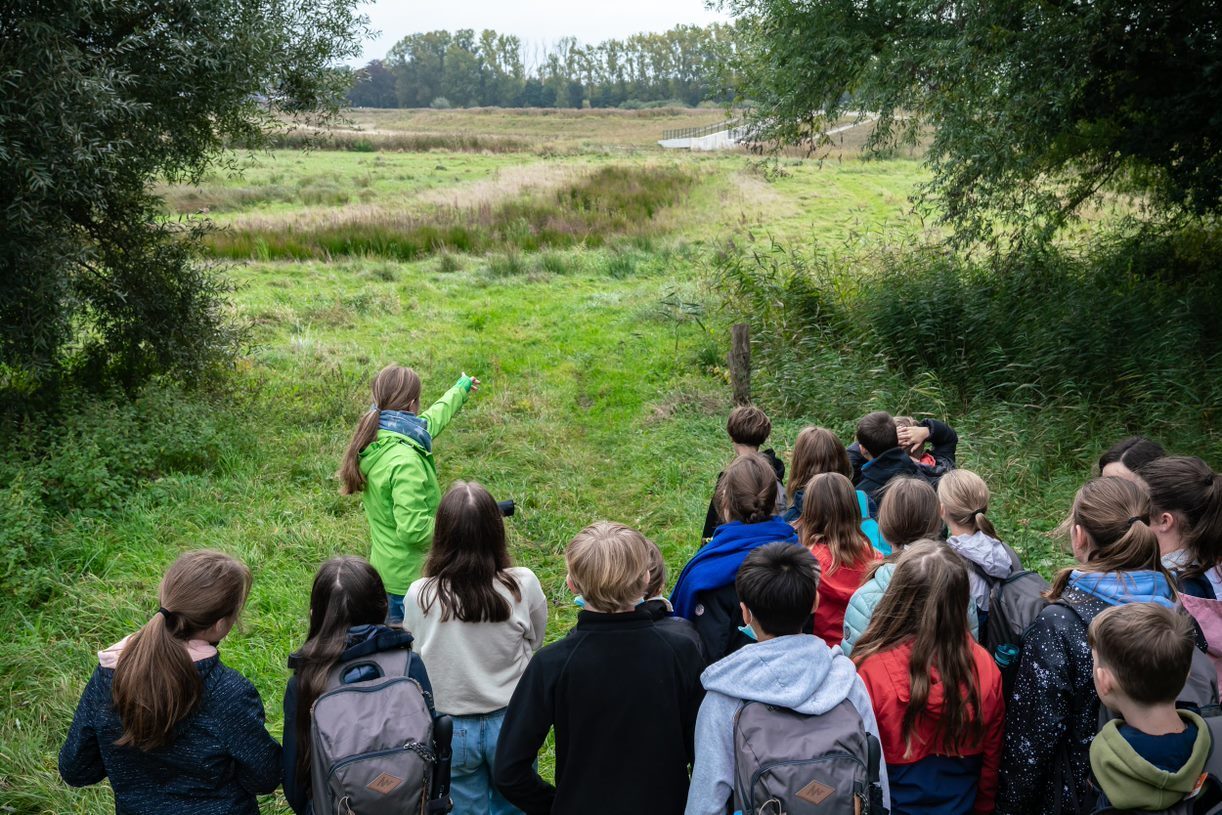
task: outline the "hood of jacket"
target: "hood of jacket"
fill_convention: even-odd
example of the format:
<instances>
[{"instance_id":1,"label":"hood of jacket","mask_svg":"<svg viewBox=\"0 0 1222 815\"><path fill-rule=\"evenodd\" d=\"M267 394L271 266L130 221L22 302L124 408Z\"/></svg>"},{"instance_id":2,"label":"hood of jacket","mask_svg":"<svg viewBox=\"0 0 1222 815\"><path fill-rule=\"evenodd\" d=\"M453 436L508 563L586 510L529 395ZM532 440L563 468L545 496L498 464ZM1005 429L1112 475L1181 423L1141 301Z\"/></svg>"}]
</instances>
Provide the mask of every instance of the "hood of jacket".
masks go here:
<instances>
[{"instance_id":1,"label":"hood of jacket","mask_svg":"<svg viewBox=\"0 0 1222 815\"><path fill-rule=\"evenodd\" d=\"M212 658L217 656L218 652L217 648L209 642L203 640L193 639L183 643L189 657L193 663ZM116 668L121 654L133 636L129 635L118 642L103 650L98 652L98 661L100 667L112 670Z\"/></svg>"},{"instance_id":2,"label":"hood of jacket","mask_svg":"<svg viewBox=\"0 0 1222 815\"><path fill-rule=\"evenodd\" d=\"M1182 709L1177 712L1185 722L1196 724L1197 734L1189 761L1176 772L1165 771L1153 765L1140 755L1118 731L1120 720L1109 721L1095 737L1090 748L1090 764L1100 788L1114 808L1121 810L1162 810L1172 807L1195 789L1200 779L1211 749L1211 741L1207 725L1197 714Z\"/></svg>"},{"instance_id":3,"label":"hood of jacket","mask_svg":"<svg viewBox=\"0 0 1222 815\"><path fill-rule=\"evenodd\" d=\"M390 628L382 624L354 626L350 628L346 638L345 649L338 658L337 662L345 662L372 654L402 648L409 648L415 639L409 631ZM300 666L300 654L296 652L288 657L288 668L295 670Z\"/></svg>"},{"instance_id":4,"label":"hood of jacket","mask_svg":"<svg viewBox=\"0 0 1222 815\"><path fill-rule=\"evenodd\" d=\"M889 480L893 475L915 475L919 473L919 469L905 450L900 447L895 447L864 463L861 468L862 480L881 482Z\"/></svg>"},{"instance_id":5,"label":"hood of jacket","mask_svg":"<svg viewBox=\"0 0 1222 815\"><path fill-rule=\"evenodd\" d=\"M805 715L823 714L846 699L858 679L854 664L836 648L828 648L823 641L812 635L800 634L780 637L748 645L708 667L700 677L706 690L741 699L746 692L752 701L789 708Z\"/></svg>"},{"instance_id":6,"label":"hood of jacket","mask_svg":"<svg viewBox=\"0 0 1222 815\"><path fill-rule=\"evenodd\" d=\"M1155 571L1141 570L1121 572L1093 572L1072 570L1068 585L1085 594L1098 599L1111 606L1137 602L1151 602L1169 608L1176 608L1176 597L1174 589L1163 574Z\"/></svg>"},{"instance_id":7,"label":"hood of jacket","mask_svg":"<svg viewBox=\"0 0 1222 815\"><path fill-rule=\"evenodd\" d=\"M367 474L376 466L389 450L393 449L398 445L406 444L423 456L431 456L430 451L425 449L418 441L401 433L389 430L379 429L376 438L359 453L359 465L363 473Z\"/></svg>"},{"instance_id":8,"label":"hood of jacket","mask_svg":"<svg viewBox=\"0 0 1222 815\"><path fill-rule=\"evenodd\" d=\"M1010 555L1001 541L988 535L980 530L968 535L952 536L947 539L947 544L964 558L974 563L990 577L1003 578L1010 575L1012 566Z\"/></svg>"}]
</instances>

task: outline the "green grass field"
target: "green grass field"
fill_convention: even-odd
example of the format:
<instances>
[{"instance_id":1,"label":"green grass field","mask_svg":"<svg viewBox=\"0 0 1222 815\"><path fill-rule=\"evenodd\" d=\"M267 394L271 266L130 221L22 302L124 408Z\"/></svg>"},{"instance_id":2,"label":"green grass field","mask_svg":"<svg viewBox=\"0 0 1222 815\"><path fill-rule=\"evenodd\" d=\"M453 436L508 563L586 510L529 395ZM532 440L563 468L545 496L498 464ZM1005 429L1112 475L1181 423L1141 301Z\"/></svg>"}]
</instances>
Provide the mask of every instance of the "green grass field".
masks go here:
<instances>
[{"instance_id":1,"label":"green grass field","mask_svg":"<svg viewBox=\"0 0 1222 815\"><path fill-rule=\"evenodd\" d=\"M140 479L116 504L67 506L55 516L45 550L54 567L31 598L0 607L0 812L101 813L113 810L108 786L71 791L56 776L56 752L99 650L141 625L156 608L155 587L165 566L183 549L214 546L244 558L256 577L242 625L223 645L224 659L252 679L264 697L271 731L279 736L286 657L305 637L307 591L316 565L335 553L367 554L367 530L358 500L339 496L333 473L375 371L391 361L415 366L425 381L425 398L439 396L464 369L486 383L436 444L440 480L477 479L521 508L509 525L515 559L539 574L553 607L548 640L561 636L575 619L560 553L575 531L603 517L635 525L661 545L673 577L695 548L713 480L731 453L722 428L730 402L724 362L729 318L708 281L708 253L727 239L743 246L778 241L852 247L880 229L917 228L907 215L907 197L924 176L916 161L785 161L786 176L769 182L744 154L667 155L649 146L673 120L718 119L716 110L668 117L637 114L562 117L431 111L357 115L366 127L507 134L541 144L564 140L567 152L277 152L261 155L243 177L211 176L195 188L165 188L171 212L209 210L220 224L249 240L218 253L235 260L236 316L252 325L254 343L223 395L181 397L197 412L159 416L160 431L172 436L178 423L198 436L198 456ZM983 408L959 416L927 390L874 386L878 370L864 370L844 384L844 399L776 419L771 444L784 455L804 423L824 423L847 436L854 416L880 407L949 417L963 435L962 464L980 470L993 485L998 526L1034 564L1049 570L1063 558L1042 534L1059 521L1106 424L1086 430L1055 467L1028 465L1023 447L1064 443L1039 434L1035 414ZM410 216L423 223L445 217L494 234L475 254L431 245L407 262L373 243L320 249L302 261L277 261L268 246L274 237L292 232L304 243L338 223L347 228ZM629 223L608 216L601 192L581 185L600 171L628 179L648 206ZM587 213L568 239L536 244L533 217ZM279 795L266 799L264 812L288 812ZM761 390L764 407L778 400Z\"/></svg>"}]
</instances>

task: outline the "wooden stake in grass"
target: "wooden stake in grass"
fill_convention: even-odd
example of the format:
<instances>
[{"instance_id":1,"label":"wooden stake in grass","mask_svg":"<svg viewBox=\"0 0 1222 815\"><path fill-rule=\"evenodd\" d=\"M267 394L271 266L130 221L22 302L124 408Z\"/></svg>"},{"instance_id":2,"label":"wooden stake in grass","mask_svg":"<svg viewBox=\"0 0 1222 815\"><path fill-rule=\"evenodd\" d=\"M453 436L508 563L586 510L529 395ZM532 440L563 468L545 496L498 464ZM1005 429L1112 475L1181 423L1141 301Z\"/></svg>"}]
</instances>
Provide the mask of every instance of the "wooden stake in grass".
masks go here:
<instances>
[{"instance_id":1,"label":"wooden stake in grass","mask_svg":"<svg viewBox=\"0 0 1222 815\"><path fill-rule=\"evenodd\" d=\"M731 347L728 358L731 382L733 391L733 401L735 405L742 405L749 404L751 400L750 391L750 374L751 364L750 341L750 326L745 323L733 324L731 331Z\"/></svg>"}]
</instances>

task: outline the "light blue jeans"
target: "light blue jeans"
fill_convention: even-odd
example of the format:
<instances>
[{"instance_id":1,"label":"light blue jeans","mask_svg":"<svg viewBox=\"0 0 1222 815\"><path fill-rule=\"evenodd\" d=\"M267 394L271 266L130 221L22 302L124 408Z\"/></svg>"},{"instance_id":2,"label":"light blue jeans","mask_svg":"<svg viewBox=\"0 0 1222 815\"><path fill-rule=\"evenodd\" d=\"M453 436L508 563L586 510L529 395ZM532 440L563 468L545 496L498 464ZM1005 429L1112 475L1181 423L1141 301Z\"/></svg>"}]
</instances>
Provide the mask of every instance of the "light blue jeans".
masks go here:
<instances>
[{"instance_id":1,"label":"light blue jeans","mask_svg":"<svg viewBox=\"0 0 1222 815\"><path fill-rule=\"evenodd\" d=\"M453 802L453 815L521 815L520 811L507 802L496 789L492 781L495 752L506 710L502 709L487 714L468 716L453 716L451 797Z\"/></svg>"}]
</instances>

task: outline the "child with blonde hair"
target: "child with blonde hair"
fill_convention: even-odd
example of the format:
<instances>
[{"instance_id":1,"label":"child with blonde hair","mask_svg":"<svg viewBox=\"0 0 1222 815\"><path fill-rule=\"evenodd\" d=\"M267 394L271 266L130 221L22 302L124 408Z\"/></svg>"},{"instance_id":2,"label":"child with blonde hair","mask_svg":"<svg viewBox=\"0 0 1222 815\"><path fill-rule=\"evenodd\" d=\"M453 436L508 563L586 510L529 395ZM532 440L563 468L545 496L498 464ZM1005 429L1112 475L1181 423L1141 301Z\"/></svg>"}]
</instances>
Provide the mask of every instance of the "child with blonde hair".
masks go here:
<instances>
[{"instance_id":1,"label":"child with blonde hair","mask_svg":"<svg viewBox=\"0 0 1222 815\"><path fill-rule=\"evenodd\" d=\"M528 665L511 698L500 735L494 762L494 782L507 801L525 812L572 812L595 813L652 812L674 815L683 812L688 790L695 720L703 694L699 678L704 665L695 645L681 634L655 625L650 613L641 606L649 580L649 549L643 534L622 524L600 521L578 533L566 550L569 589L585 599L576 627L564 638L543 648ZM540 777L534 764L551 728L555 730L555 786Z\"/></svg>"},{"instance_id":2,"label":"child with blonde hair","mask_svg":"<svg viewBox=\"0 0 1222 815\"><path fill-rule=\"evenodd\" d=\"M939 481L937 488L941 516L950 533L947 543L966 563L972 598L981 631L987 624L991 591L1000 581L1021 569L1021 564L1016 553L997 538L996 530L987 515L990 493L984 480L974 472L956 468L945 473Z\"/></svg>"}]
</instances>

